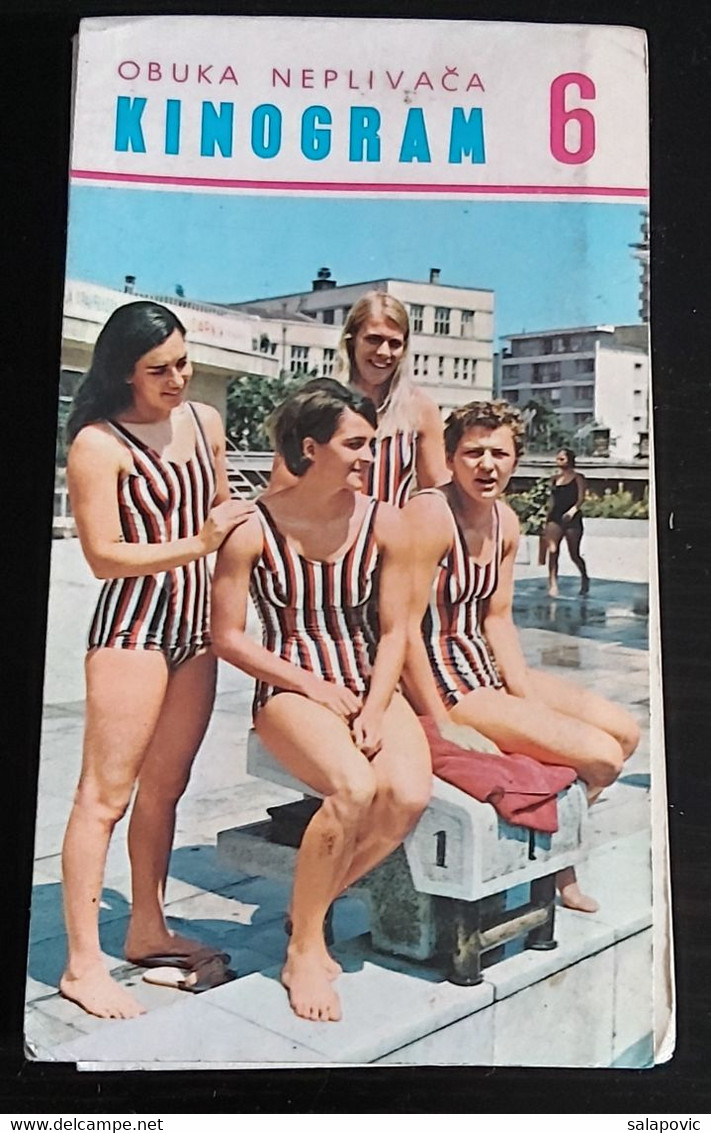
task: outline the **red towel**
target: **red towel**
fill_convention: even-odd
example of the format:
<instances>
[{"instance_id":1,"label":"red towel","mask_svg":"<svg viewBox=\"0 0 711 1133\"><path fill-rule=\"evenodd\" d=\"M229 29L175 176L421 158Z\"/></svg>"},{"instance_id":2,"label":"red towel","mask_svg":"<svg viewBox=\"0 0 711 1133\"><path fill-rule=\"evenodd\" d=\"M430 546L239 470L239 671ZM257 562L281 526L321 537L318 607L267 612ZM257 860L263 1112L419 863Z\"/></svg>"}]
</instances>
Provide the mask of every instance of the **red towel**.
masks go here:
<instances>
[{"instance_id":1,"label":"red towel","mask_svg":"<svg viewBox=\"0 0 711 1133\"><path fill-rule=\"evenodd\" d=\"M569 767L540 763L528 756L517 754L492 755L464 749L442 738L433 719L429 717L419 717L430 746L434 774L478 800L491 803L502 818L512 825L525 827L547 833L555 833L558 829L557 794L569 786L577 777L575 770Z\"/></svg>"}]
</instances>

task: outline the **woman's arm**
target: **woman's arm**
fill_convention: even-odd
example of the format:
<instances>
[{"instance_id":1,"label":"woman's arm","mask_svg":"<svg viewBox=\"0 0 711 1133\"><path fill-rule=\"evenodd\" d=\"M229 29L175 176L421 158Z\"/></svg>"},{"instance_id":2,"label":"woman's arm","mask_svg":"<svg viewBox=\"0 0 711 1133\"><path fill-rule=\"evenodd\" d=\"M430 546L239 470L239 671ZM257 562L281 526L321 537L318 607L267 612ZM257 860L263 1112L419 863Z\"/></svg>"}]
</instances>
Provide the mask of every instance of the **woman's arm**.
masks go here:
<instances>
[{"instance_id":1,"label":"woman's arm","mask_svg":"<svg viewBox=\"0 0 711 1133\"><path fill-rule=\"evenodd\" d=\"M400 677L405 654L409 608L411 546L408 527L400 511L386 504L379 504L374 531L381 555L377 600L379 635L369 690L362 709L353 722L353 732L356 745L367 755L373 755L379 750L382 739L381 730L383 715L389 704Z\"/></svg>"},{"instance_id":2,"label":"woman's arm","mask_svg":"<svg viewBox=\"0 0 711 1133\"><path fill-rule=\"evenodd\" d=\"M70 448L67 465L67 482L74 516L83 552L94 575L102 579L143 576L185 565L216 550L230 531L245 520L253 507L236 501L225 500L212 509L201 531L196 535L162 543L129 543L122 539L117 493L119 479L131 470L131 457L119 441L99 426L89 425L80 431Z\"/></svg>"},{"instance_id":3,"label":"woman's arm","mask_svg":"<svg viewBox=\"0 0 711 1133\"><path fill-rule=\"evenodd\" d=\"M238 538L227 537L218 555L212 588L211 611L211 634L213 650L218 656L248 674L273 686L308 697L348 720L360 709L360 700L350 690L330 683L312 673L276 656L246 633L247 606L252 568L261 553L263 536L260 522L256 516L251 516L241 529Z\"/></svg>"},{"instance_id":4,"label":"woman's arm","mask_svg":"<svg viewBox=\"0 0 711 1133\"><path fill-rule=\"evenodd\" d=\"M506 505L499 504L502 525L503 551L496 590L487 602L482 622L482 628L506 687L512 695L523 697L533 697L528 674L528 670L512 615L514 584L514 565L519 539L519 526L517 518L511 509Z\"/></svg>"},{"instance_id":5,"label":"woman's arm","mask_svg":"<svg viewBox=\"0 0 711 1133\"><path fill-rule=\"evenodd\" d=\"M418 409L416 471L418 488L439 486L450 481L451 475L447 467L444 446L443 424L440 411L433 401L419 389L415 393Z\"/></svg>"},{"instance_id":6,"label":"woman's arm","mask_svg":"<svg viewBox=\"0 0 711 1133\"><path fill-rule=\"evenodd\" d=\"M448 712L438 693L422 635L421 624L428 605L438 564L451 547L453 532L452 522L446 504L435 495L427 494L415 497L407 504L403 514L410 530L411 552L410 583L411 591L406 652L402 678L407 697L416 712L420 715L428 715L441 725L448 721Z\"/></svg>"}]
</instances>

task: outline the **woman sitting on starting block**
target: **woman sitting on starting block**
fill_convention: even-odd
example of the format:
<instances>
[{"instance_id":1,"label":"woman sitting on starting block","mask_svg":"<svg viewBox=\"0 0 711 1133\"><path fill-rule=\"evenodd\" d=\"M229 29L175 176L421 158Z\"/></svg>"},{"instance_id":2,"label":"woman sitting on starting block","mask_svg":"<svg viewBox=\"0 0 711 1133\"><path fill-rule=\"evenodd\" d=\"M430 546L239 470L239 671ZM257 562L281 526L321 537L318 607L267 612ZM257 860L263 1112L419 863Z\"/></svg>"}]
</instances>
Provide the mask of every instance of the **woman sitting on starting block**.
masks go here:
<instances>
[{"instance_id":1,"label":"woman sitting on starting block","mask_svg":"<svg viewBox=\"0 0 711 1133\"><path fill-rule=\"evenodd\" d=\"M278 452L297 482L257 502L257 513L240 528L240 539L226 540L218 560L213 589L212 643L219 656L257 678L253 719L260 739L289 772L325 798L308 825L296 858L291 909L292 930L282 978L295 1013L310 1020L339 1020L342 1008L333 982L341 971L325 946L324 919L332 900L399 846L428 803L431 785L430 756L425 736L411 708L395 689L403 662L407 632L410 550L405 521L397 509L363 494L377 421L374 403L337 382L323 380L292 395L279 410L272 426ZM261 616L264 637L259 645L245 633L247 598L250 591ZM374 640L367 613L373 599L379 610L378 641Z\"/></svg>"},{"instance_id":2,"label":"woman sitting on starting block","mask_svg":"<svg viewBox=\"0 0 711 1133\"><path fill-rule=\"evenodd\" d=\"M614 781L639 741L638 725L624 709L581 687L527 667L512 618L514 566L519 537L518 519L512 509L501 500L522 451L523 423L518 411L504 401L470 403L450 414L445 429L445 449L452 482L438 489L426 489L411 500L404 511L411 527L414 565L413 614L404 678L407 695L418 713L430 715L441 728L453 724L473 727L485 738L481 750L496 750L527 755L543 763L570 766L587 785L589 802ZM595 912L597 903L581 893L572 868L557 875L564 905L583 911Z\"/></svg>"}]
</instances>

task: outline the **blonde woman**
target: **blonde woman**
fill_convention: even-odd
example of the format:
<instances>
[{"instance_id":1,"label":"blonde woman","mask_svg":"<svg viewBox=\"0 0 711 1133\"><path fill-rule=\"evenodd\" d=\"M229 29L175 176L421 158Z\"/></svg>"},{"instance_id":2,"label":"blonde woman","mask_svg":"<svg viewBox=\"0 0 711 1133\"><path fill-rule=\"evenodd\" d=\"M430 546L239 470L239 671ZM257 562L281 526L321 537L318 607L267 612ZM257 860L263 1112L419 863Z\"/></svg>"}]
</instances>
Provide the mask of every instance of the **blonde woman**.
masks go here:
<instances>
[{"instance_id":1,"label":"blonde woman","mask_svg":"<svg viewBox=\"0 0 711 1133\"><path fill-rule=\"evenodd\" d=\"M410 327L407 311L402 303L386 291L370 291L363 295L348 312L339 343L336 374L340 380L374 403L377 415L377 427L374 445L374 458L363 490L378 500L401 508L407 501L414 482L421 488L441 485L450 479L444 456L443 429L440 412L432 399L413 385L410 377L409 354ZM268 491L272 493L293 485L294 480L277 454L274 463Z\"/></svg>"}]
</instances>

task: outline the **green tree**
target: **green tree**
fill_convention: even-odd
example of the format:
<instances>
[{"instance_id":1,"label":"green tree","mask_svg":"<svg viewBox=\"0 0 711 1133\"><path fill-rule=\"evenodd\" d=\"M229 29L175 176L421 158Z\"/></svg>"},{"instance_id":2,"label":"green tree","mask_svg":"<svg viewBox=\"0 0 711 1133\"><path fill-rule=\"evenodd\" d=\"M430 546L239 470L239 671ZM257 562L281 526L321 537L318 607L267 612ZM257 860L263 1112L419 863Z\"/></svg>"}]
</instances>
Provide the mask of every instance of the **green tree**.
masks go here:
<instances>
[{"instance_id":1,"label":"green tree","mask_svg":"<svg viewBox=\"0 0 711 1133\"><path fill-rule=\"evenodd\" d=\"M574 448L572 432L562 426L560 418L552 407L544 401L530 399L524 407L524 417L527 422L526 447L529 452L549 452L556 451L563 447Z\"/></svg>"},{"instance_id":2,"label":"green tree","mask_svg":"<svg viewBox=\"0 0 711 1133\"><path fill-rule=\"evenodd\" d=\"M230 380L227 391L226 433L228 437L239 449L247 451L272 451L272 446L265 428L265 422L275 407L314 375L303 372L293 374L283 371L275 379L254 375L241 375Z\"/></svg>"}]
</instances>

